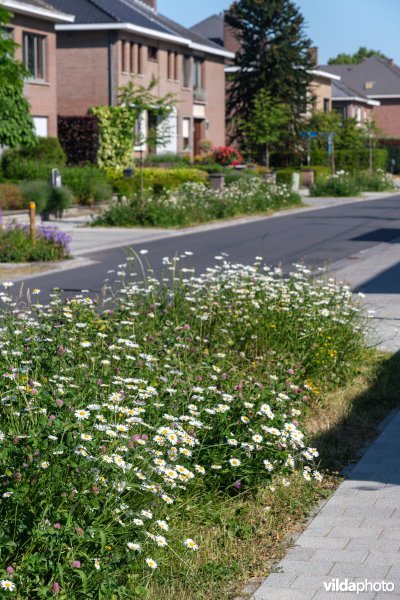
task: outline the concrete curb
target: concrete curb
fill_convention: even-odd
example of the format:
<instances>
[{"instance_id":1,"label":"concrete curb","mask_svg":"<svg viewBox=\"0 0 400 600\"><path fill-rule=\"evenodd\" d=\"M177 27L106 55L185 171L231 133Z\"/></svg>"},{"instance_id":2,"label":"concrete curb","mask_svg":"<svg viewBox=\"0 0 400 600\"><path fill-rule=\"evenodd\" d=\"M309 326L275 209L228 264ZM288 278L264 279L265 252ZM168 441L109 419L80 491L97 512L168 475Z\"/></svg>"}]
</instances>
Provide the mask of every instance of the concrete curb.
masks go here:
<instances>
[{"instance_id":1,"label":"concrete curb","mask_svg":"<svg viewBox=\"0 0 400 600\"><path fill-rule=\"evenodd\" d=\"M28 263L0 263L0 280L6 277L11 281L18 281L21 277L24 281L38 276L39 275L46 275L54 271L66 271L88 266L96 263L97 261L92 260L82 257L78 257L67 261L54 262L48 263L44 262Z\"/></svg>"}]
</instances>

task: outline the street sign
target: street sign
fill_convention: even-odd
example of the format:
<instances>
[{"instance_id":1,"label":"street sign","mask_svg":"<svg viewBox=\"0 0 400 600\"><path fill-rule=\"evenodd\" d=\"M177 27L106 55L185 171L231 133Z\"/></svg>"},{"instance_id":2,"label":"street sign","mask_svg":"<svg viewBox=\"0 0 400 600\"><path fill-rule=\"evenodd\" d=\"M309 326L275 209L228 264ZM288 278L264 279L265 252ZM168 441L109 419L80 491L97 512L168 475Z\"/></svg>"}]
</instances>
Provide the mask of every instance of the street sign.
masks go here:
<instances>
[{"instance_id":1,"label":"street sign","mask_svg":"<svg viewBox=\"0 0 400 600\"><path fill-rule=\"evenodd\" d=\"M317 138L318 136L318 132L312 132L303 131L299 133L302 138L308 139L306 138Z\"/></svg>"}]
</instances>

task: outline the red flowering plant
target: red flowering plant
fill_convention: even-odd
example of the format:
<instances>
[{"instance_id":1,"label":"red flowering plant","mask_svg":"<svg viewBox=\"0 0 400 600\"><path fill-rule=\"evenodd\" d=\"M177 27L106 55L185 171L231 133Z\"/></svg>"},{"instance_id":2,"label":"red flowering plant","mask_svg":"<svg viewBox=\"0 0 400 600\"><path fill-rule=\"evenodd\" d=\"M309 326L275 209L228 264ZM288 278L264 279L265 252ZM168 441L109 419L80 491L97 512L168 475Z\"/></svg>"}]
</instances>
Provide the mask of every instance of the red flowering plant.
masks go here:
<instances>
[{"instance_id":1,"label":"red flowering plant","mask_svg":"<svg viewBox=\"0 0 400 600\"><path fill-rule=\"evenodd\" d=\"M228 166L232 165L235 166L244 162L243 158L239 152L235 149L231 147L225 146L221 146L213 148L213 161L224 166Z\"/></svg>"}]
</instances>

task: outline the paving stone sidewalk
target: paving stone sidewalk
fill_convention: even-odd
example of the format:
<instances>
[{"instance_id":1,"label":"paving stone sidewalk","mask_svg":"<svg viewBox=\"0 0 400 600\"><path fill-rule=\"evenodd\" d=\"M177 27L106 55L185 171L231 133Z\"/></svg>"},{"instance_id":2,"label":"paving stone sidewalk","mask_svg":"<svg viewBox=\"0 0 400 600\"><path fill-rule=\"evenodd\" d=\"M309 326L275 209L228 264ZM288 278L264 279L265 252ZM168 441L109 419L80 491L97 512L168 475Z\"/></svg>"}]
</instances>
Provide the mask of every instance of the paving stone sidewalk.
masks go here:
<instances>
[{"instance_id":1,"label":"paving stone sidewalk","mask_svg":"<svg viewBox=\"0 0 400 600\"><path fill-rule=\"evenodd\" d=\"M400 599L400 412L396 412L388 421L380 435L350 472L344 481L297 540L296 545L277 566L276 573L271 574L253 596L251 600L323 600L327 599L390 600ZM394 591L365 591L358 594L354 591L326 591L324 584L345 582L346 578L350 582L363 582L367 579L372 585L384 582L394 585Z\"/></svg>"}]
</instances>

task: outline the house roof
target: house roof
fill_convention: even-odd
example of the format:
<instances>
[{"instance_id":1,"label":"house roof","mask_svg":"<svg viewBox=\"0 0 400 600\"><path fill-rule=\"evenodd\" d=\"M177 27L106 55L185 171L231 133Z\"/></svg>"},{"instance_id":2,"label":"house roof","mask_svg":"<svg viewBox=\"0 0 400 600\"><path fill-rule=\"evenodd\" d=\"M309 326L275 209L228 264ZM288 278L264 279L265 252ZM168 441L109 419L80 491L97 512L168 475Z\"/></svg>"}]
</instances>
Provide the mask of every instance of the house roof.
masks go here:
<instances>
[{"instance_id":1,"label":"house roof","mask_svg":"<svg viewBox=\"0 0 400 600\"><path fill-rule=\"evenodd\" d=\"M196 33L222 46L224 45L224 18L223 14L214 14L191 27L191 31Z\"/></svg>"},{"instance_id":2,"label":"house roof","mask_svg":"<svg viewBox=\"0 0 400 600\"><path fill-rule=\"evenodd\" d=\"M66 10L65 12L58 9L51 4L43 0L0 0L0 5L15 14L21 14L55 22L66 23L64 22L70 23L74 21L74 17L72 16L70 11Z\"/></svg>"},{"instance_id":3,"label":"house roof","mask_svg":"<svg viewBox=\"0 0 400 600\"><path fill-rule=\"evenodd\" d=\"M58 30L71 30L78 29L83 30L96 29L120 29L132 31L160 39L165 39L213 54L218 54L229 58L231 54L226 52L218 45L162 15L139 0L52 0L53 4L61 10L67 10L75 14L75 23L71 26L60 26Z\"/></svg>"},{"instance_id":4,"label":"house roof","mask_svg":"<svg viewBox=\"0 0 400 600\"><path fill-rule=\"evenodd\" d=\"M354 89L358 94L370 98L400 97L400 68L376 56L372 56L358 64L350 65L326 65L319 67L324 70L340 76L343 83Z\"/></svg>"},{"instance_id":5,"label":"house roof","mask_svg":"<svg viewBox=\"0 0 400 600\"><path fill-rule=\"evenodd\" d=\"M371 99L355 90L349 86L342 82L336 81L332 81L332 102L355 102L364 104L372 106L380 105L380 102Z\"/></svg>"}]
</instances>

